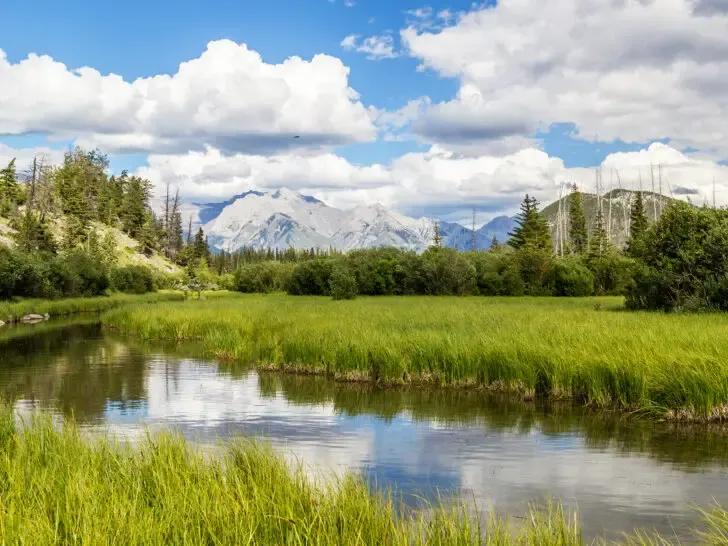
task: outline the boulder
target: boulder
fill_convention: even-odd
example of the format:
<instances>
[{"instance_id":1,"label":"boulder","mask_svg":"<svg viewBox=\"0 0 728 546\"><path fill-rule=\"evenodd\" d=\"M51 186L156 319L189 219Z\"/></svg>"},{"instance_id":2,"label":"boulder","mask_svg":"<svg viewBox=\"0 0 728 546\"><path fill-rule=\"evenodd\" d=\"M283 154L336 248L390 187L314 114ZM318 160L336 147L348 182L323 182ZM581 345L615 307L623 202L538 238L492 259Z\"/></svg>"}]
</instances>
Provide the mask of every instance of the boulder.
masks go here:
<instances>
[{"instance_id":1,"label":"boulder","mask_svg":"<svg viewBox=\"0 0 728 546\"><path fill-rule=\"evenodd\" d=\"M28 315L24 315L21 319L21 322L26 323L33 323L38 322L44 320L44 319L43 315L35 314L26 314Z\"/></svg>"},{"instance_id":2,"label":"boulder","mask_svg":"<svg viewBox=\"0 0 728 546\"><path fill-rule=\"evenodd\" d=\"M5 324L5 322L1 320L0 321L0 327L4 326Z\"/></svg>"}]
</instances>

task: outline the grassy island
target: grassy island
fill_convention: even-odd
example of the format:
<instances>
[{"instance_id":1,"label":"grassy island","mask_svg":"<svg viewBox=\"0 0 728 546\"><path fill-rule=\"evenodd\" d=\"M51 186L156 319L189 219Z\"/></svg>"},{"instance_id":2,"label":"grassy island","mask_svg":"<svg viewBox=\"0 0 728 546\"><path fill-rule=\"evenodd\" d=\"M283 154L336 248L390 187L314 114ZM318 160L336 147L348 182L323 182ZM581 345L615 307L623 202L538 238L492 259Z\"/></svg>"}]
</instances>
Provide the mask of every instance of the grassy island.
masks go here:
<instances>
[{"instance_id":1,"label":"grassy island","mask_svg":"<svg viewBox=\"0 0 728 546\"><path fill-rule=\"evenodd\" d=\"M197 341L208 356L237 361L269 370L327 375L342 380L374 381L384 385L426 383L507 391L526 398L541 395L557 399L571 399L600 408L613 407L676 420L725 420L728 416L728 338L724 334L728 326L728 315L713 313L686 315L623 311L621 298L515 298L385 297L340 301L311 297L240 295L216 300L158 304L152 307L132 306L111 311L102 316L105 325L147 340Z\"/></svg>"}]
</instances>

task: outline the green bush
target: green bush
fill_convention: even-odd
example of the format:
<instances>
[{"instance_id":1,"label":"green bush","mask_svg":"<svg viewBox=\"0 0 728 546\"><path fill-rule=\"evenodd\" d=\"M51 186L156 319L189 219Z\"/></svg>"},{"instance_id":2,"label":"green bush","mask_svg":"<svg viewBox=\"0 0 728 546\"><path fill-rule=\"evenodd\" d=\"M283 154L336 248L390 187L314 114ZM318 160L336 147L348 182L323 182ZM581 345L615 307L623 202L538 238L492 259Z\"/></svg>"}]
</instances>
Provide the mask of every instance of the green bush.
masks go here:
<instances>
[{"instance_id":1,"label":"green bush","mask_svg":"<svg viewBox=\"0 0 728 546\"><path fill-rule=\"evenodd\" d=\"M234 275L233 288L237 291L247 293L268 293L286 290L293 270L293 264L270 261L244 265L238 268Z\"/></svg>"},{"instance_id":2,"label":"green bush","mask_svg":"<svg viewBox=\"0 0 728 546\"><path fill-rule=\"evenodd\" d=\"M331 295L334 300L350 300L355 298L357 294L357 281L352 271L346 264L339 262L333 266L329 282L329 286Z\"/></svg>"},{"instance_id":3,"label":"green bush","mask_svg":"<svg viewBox=\"0 0 728 546\"><path fill-rule=\"evenodd\" d=\"M575 297L591 296L594 291L594 277L591 271L576 258L572 257L567 258L558 258L553 260L547 276L547 285L552 295L556 296Z\"/></svg>"},{"instance_id":4,"label":"green bush","mask_svg":"<svg viewBox=\"0 0 728 546\"><path fill-rule=\"evenodd\" d=\"M120 292L135 294L142 294L155 291L156 289L154 276L152 272L149 268L142 266L137 265L113 269L110 275L110 282L113 289Z\"/></svg>"},{"instance_id":5,"label":"green bush","mask_svg":"<svg viewBox=\"0 0 728 546\"><path fill-rule=\"evenodd\" d=\"M644 237L644 249L641 258L642 266L637 269L627 290L627 304L628 308L673 310L686 309L721 309L728 306L724 299L724 278L728 269L728 210L699 208L680 202L670 205L655 224L651 226Z\"/></svg>"},{"instance_id":6,"label":"green bush","mask_svg":"<svg viewBox=\"0 0 728 546\"><path fill-rule=\"evenodd\" d=\"M454 249L433 247L424 252L422 257L424 293L431 295L467 295L476 293L476 269L473 265L465 256Z\"/></svg>"},{"instance_id":7,"label":"green bush","mask_svg":"<svg viewBox=\"0 0 728 546\"><path fill-rule=\"evenodd\" d=\"M636 262L632 259L626 257L613 250L601 257L593 258L587 262L587 266L592 273L594 278L594 290L597 295L623 295L629 285L635 272Z\"/></svg>"},{"instance_id":8,"label":"green bush","mask_svg":"<svg viewBox=\"0 0 728 546\"><path fill-rule=\"evenodd\" d=\"M329 283L333 264L331 259L319 258L297 264L292 271L287 284L287 292L292 295L330 295Z\"/></svg>"}]
</instances>

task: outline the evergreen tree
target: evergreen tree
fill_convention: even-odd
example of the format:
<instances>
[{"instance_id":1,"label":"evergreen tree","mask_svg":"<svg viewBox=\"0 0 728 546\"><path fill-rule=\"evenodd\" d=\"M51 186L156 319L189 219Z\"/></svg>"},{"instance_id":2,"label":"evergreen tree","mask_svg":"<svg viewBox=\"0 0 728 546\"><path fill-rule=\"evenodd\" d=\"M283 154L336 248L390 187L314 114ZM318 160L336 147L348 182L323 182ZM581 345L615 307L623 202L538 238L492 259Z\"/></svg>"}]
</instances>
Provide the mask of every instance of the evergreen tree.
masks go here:
<instances>
[{"instance_id":1,"label":"evergreen tree","mask_svg":"<svg viewBox=\"0 0 728 546\"><path fill-rule=\"evenodd\" d=\"M546 222L539 213L537 199L526 195L521 205L521 210L517 217L515 230L509 234L509 238L508 244L514 248L519 249L528 245L551 253L553 248L550 234L548 226Z\"/></svg>"},{"instance_id":2,"label":"evergreen tree","mask_svg":"<svg viewBox=\"0 0 728 546\"><path fill-rule=\"evenodd\" d=\"M116 235L113 229L107 229L102 240L100 245L102 261L106 267L110 269L116 266L118 262L117 250L118 248Z\"/></svg>"},{"instance_id":3,"label":"evergreen tree","mask_svg":"<svg viewBox=\"0 0 728 546\"><path fill-rule=\"evenodd\" d=\"M22 190L17 178L15 163L15 158L9 162L6 168L0 170L0 215L8 216L13 207L22 201Z\"/></svg>"},{"instance_id":4,"label":"evergreen tree","mask_svg":"<svg viewBox=\"0 0 728 546\"><path fill-rule=\"evenodd\" d=\"M644 251L644 237L647 231L648 223L647 215L645 209L642 192L636 192L636 197L631 207L630 216L630 232L626 250L627 254L633 257L640 257Z\"/></svg>"},{"instance_id":5,"label":"evergreen tree","mask_svg":"<svg viewBox=\"0 0 728 546\"><path fill-rule=\"evenodd\" d=\"M151 214L145 212L144 219L141 227L135 237L139 244L139 250L147 256L151 255L156 250L158 250L158 233Z\"/></svg>"},{"instance_id":6,"label":"evergreen tree","mask_svg":"<svg viewBox=\"0 0 728 546\"><path fill-rule=\"evenodd\" d=\"M151 184L149 181L136 176L132 176L127 179L124 185L124 194L120 214L122 229L133 238L139 240L143 230L147 229L146 237L153 236L153 225L146 226L147 222L151 223L148 212L148 202L151 192Z\"/></svg>"},{"instance_id":7,"label":"evergreen tree","mask_svg":"<svg viewBox=\"0 0 728 546\"><path fill-rule=\"evenodd\" d=\"M442 240L440 232L440 228L439 221L435 221L434 226L434 230L433 243L434 247L438 248L442 248Z\"/></svg>"},{"instance_id":8,"label":"evergreen tree","mask_svg":"<svg viewBox=\"0 0 728 546\"><path fill-rule=\"evenodd\" d=\"M56 244L52 234L47 224L43 218L30 211L27 211L21 215L16 225L16 232L14 238L18 249L24 252L31 253L56 253Z\"/></svg>"},{"instance_id":9,"label":"evergreen tree","mask_svg":"<svg viewBox=\"0 0 728 546\"><path fill-rule=\"evenodd\" d=\"M578 255L582 255L586 252L588 243L588 235L584 210L583 196L574 183L570 197L569 222L569 238L573 252Z\"/></svg>"},{"instance_id":10,"label":"evergreen tree","mask_svg":"<svg viewBox=\"0 0 728 546\"><path fill-rule=\"evenodd\" d=\"M498 241L496 234L494 234L491 242L490 249L495 250L501 249L500 248L500 244Z\"/></svg>"},{"instance_id":11,"label":"evergreen tree","mask_svg":"<svg viewBox=\"0 0 728 546\"><path fill-rule=\"evenodd\" d=\"M207 259L209 251L203 229L200 227L197 232L193 244L193 256L196 262L203 258Z\"/></svg>"},{"instance_id":12,"label":"evergreen tree","mask_svg":"<svg viewBox=\"0 0 728 546\"><path fill-rule=\"evenodd\" d=\"M590 260L604 256L608 252L610 244L608 238L607 233L604 227L604 223L602 211L598 208L596 215L594 225L589 243L589 249L588 256Z\"/></svg>"}]
</instances>

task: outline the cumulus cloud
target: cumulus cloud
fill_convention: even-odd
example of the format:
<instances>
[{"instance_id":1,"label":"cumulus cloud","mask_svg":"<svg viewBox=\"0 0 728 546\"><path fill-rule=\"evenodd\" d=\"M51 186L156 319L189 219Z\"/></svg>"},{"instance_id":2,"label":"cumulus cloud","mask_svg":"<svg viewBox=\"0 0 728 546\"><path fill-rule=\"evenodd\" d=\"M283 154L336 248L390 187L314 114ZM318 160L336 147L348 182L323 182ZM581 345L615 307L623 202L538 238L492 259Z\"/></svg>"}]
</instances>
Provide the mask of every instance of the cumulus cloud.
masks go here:
<instances>
[{"instance_id":1,"label":"cumulus cloud","mask_svg":"<svg viewBox=\"0 0 728 546\"><path fill-rule=\"evenodd\" d=\"M452 100L432 105L412 129L430 142L439 142L455 150L465 142L497 140L508 136L528 136L555 123L575 123L577 136L587 140L645 142L663 138L679 139L681 145L728 154L728 79L728 11L724 0L663 0L659 1L587 0L556 0L545 3L534 0L503 0L494 6L482 7L458 15L454 23L445 26L427 25L437 18L427 11L417 12L417 21L401 31L401 38L410 55L421 60L421 67L461 81L461 91Z\"/></svg>"},{"instance_id":2,"label":"cumulus cloud","mask_svg":"<svg viewBox=\"0 0 728 546\"><path fill-rule=\"evenodd\" d=\"M534 147L503 155L466 156L434 145L429 151L404 154L387 164L357 165L333 154L260 156L238 154L228 157L213 149L174 156L150 156L149 165L138 172L153 181L160 192L167 182L179 187L186 200L201 201L222 200L251 189L270 190L285 187L316 196L334 207L349 208L362 204L381 203L406 214L436 216L455 221L467 219L475 205L484 217L515 213L524 194L535 195L543 204L557 199L561 184L577 183L586 191L594 192L595 172L593 168L566 168L562 160ZM714 179L718 204L728 203L728 168L709 159L692 157L664 144L657 143L637 152L610 154L602 164L603 191L620 186L629 189L639 189L641 178L644 190L650 189L653 176L657 188L661 178L663 193L698 204L712 199Z\"/></svg>"},{"instance_id":3,"label":"cumulus cloud","mask_svg":"<svg viewBox=\"0 0 728 546\"><path fill-rule=\"evenodd\" d=\"M32 54L14 65L0 49L0 134L42 133L61 138L79 139L82 144L99 146L109 152L147 151L158 153L174 153L203 149L204 145L211 145L225 152L274 153L291 148L313 148L373 140L376 134L366 109L348 82L349 69L337 58L318 54L310 60L292 57L279 64L267 64L256 51L228 40L209 42L201 57L182 63L174 75L162 74L129 82L114 74L104 75L89 67L72 70L50 57Z\"/></svg>"},{"instance_id":4,"label":"cumulus cloud","mask_svg":"<svg viewBox=\"0 0 728 546\"><path fill-rule=\"evenodd\" d=\"M45 164L52 165L60 164L63 160L64 154L63 150L55 150L47 147L25 148L17 149L6 145L0 142L0 168L5 167L11 160L15 159L17 172L21 172L29 168L34 158L38 158L39 161L43 161Z\"/></svg>"},{"instance_id":5,"label":"cumulus cloud","mask_svg":"<svg viewBox=\"0 0 728 546\"><path fill-rule=\"evenodd\" d=\"M400 54L395 47L394 38L388 34L372 36L362 39L357 35L350 35L345 37L340 44L346 51L354 51L365 54L371 60L388 59L397 58Z\"/></svg>"}]
</instances>

